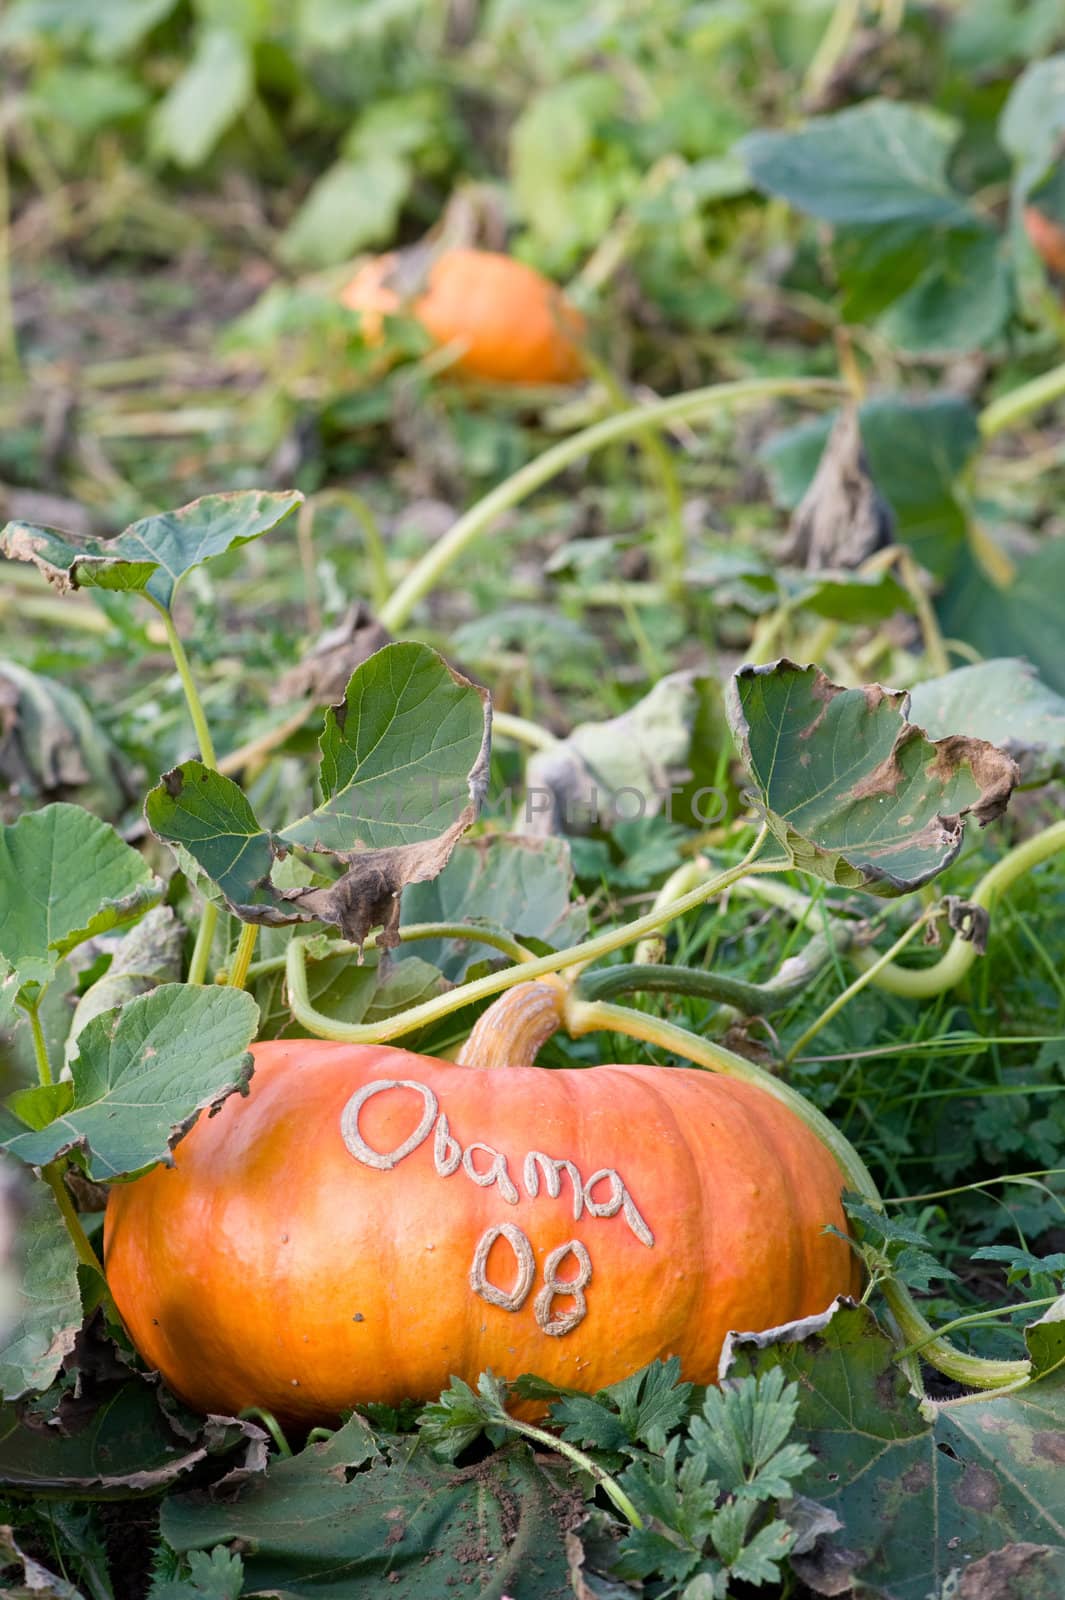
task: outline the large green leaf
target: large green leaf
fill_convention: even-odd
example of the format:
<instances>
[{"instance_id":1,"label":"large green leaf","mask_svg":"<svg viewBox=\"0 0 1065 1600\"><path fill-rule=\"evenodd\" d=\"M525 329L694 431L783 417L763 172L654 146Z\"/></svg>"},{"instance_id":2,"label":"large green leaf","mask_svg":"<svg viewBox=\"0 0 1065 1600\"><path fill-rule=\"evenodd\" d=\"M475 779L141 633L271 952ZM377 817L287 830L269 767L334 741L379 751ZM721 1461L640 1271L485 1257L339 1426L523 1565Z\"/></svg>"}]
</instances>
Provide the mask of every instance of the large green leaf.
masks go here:
<instances>
[{"instance_id":1,"label":"large green leaf","mask_svg":"<svg viewBox=\"0 0 1065 1600\"><path fill-rule=\"evenodd\" d=\"M910 1392L891 1343L868 1308L843 1303L833 1311L763 1335L733 1335L723 1352L722 1371L735 1378L779 1368L800 1386L799 1426L816 1459L802 1480L803 1494L833 1510L842 1525L830 1545L792 1563L817 1592L843 1593L852 1579L868 1600L922 1600L943 1594L948 1579L987 1559L1007 1546L1041 1546L1025 1575L1029 1588L963 1588L958 1594L1053 1596L1061 1590L1042 1586L1049 1573L1059 1578L1065 1566L1065 1475L1061 1471L1065 1418L1065 1382L1060 1374L1006 1394L939 1403L919 1402ZM817 1580L831 1571L839 1587L822 1591Z\"/></svg>"},{"instance_id":2,"label":"large green leaf","mask_svg":"<svg viewBox=\"0 0 1065 1600\"><path fill-rule=\"evenodd\" d=\"M755 184L770 193L782 196L798 209L830 223L855 225L920 220L927 226L958 223L968 217L965 202L950 185L946 166L958 132L954 124L931 109L885 100L872 100L833 115L812 119L802 129L749 134L739 146Z\"/></svg>"},{"instance_id":3,"label":"large green leaf","mask_svg":"<svg viewBox=\"0 0 1065 1600\"><path fill-rule=\"evenodd\" d=\"M733 677L728 694L728 715L770 829L799 867L833 883L889 895L907 892L932 879L957 856L963 839L965 814L985 823L1002 813L1019 775L1010 757L983 741L958 735L931 742L907 718L908 696L873 685L850 690L831 683L818 668L781 661L765 667L744 667Z\"/></svg>"},{"instance_id":4,"label":"large green leaf","mask_svg":"<svg viewBox=\"0 0 1065 1600\"><path fill-rule=\"evenodd\" d=\"M1016 658L1000 658L956 669L946 675L921 682L911 690L910 718L934 738L957 732L984 739L1006 751L1018 763L1023 784L1040 784L1065 775L1065 697L1046 685L1027 662Z\"/></svg>"},{"instance_id":5,"label":"large green leaf","mask_svg":"<svg viewBox=\"0 0 1065 1600\"><path fill-rule=\"evenodd\" d=\"M942 627L947 636L963 639L987 657L1018 656L1029 660L1045 683L1060 694L1065 694L1065 652L1062 647L1065 583L1065 537L1055 537L1018 562L1013 580L1003 588L991 582L968 553L963 553L957 572L936 606Z\"/></svg>"},{"instance_id":6,"label":"large green leaf","mask_svg":"<svg viewBox=\"0 0 1065 1600\"><path fill-rule=\"evenodd\" d=\"M583 906L571 902L573 875L568 842L557 837L531 838L514 835L490 835L458 844L445 870L436 879L411 886L404 896L401 923L448 922L488 924L522 938L535 938L560 949L584 937L588 919ZM469 967L492 953L475 940L421 941L414 947L424 960L435 964L452 983L462 980Z\"/></svg>"},{"instance_id":7,"label":"large green leaf","mask_svg":"<svg viewBox=\"0 0 1065 1600\"><path fill-rule=\"evenodd\" d=\"M572 1594L558 1504L549 1482L524 1446L503 1450L472 1468L460 1469L439 1463L409 1438L396 1438L382 1455L362 1420L356 1417L325 1443L310 1445L296 1457L272 1463L263 1478L248 1479L234 1498L214 1500L198 1493L168 1499L160 1517L163 1536L179 1553L240 1539L247 1593L275 1592L304 1600L375 1600L394 1589L413 1600L439 1600L450 1592L463 1593L474 1578L478 1600L563 1600Z\"/></svg>"},{"instance_id":8,"label":"large green leaf","mask_svg":"<svg viewBox=\"0 0 1065 1600\"><path fill-rule=\"evenodd\" d=\"M250 996L236 989L167 984L128 1002L121 1010L93 1017L78 1037L78 1054L71 1067L72 1091L68 1107L43 1126L16 1133L6 1126L0 1143L28 1165L42 1165L73 1149L83 1150L89 1174L100 1182L143 1170L158 1161L169 1162L172 1149L203 1110L214 1107L231 1093L245 1091L253 1063L248 1048L255 1034L259 1010Z\"/></svg>"},{"instance_id":9,"label":"large green leaf","mask_svg":"<svg viewBox=\"0 0 1065 1600\"><path fill-rule=\"evenodd\" d=\"M954 396L939 395L912 400L890 397L867 402L859 411L861 436L877 491L888 501L896 519L896 538L912 550L921 564L937 577L946 577L956 563L966 535L966 515L954 487L980 444L975 412L967 402ZM761 451L776 499L790 509L798 505L813 479L835 419L826 418L774 434Z\"/></svg>"},{"instance_id":10,"label":"large green leaf","mask_svg":"<svg viewBox=\"0 0 1065 1600\"><path fill-rule=\"evenodd\" d=\"M247 921L273 923L318 920L338 926L347 937L361 942L372 927L382 926L385 940L394 942L403 885L435 876L444 867L456 842L475 819L486 784L490 715L487 694L450 668L436 652L421 644L387 645L354 671L342 702L328 710L321 742L321 803L312 813L272 834L260 827L244 794L232 781L194 761L173 770L148 796L145 815L158 836L185 849L222 891L233 910ZM347 868L342 878L324 887L278 887L272 875L274 861L294 846L337 857Z\"/></svg>"},{"instance_id":11,"label":"large green leaf","mask_svg":"<svg viewBox=\"0 0 1065 1600\"><path fill-rule=\"evenodd\" d=\"M22 1256L15 1322L0 1340L0 1396L10 1401L30 1391L46 1389L55 1378L62 1362L72 1349L83 1318L74 1246L50 1188L41 1179L30 1179L19 1198L22 1213L19 1220Z\"/></svg>"},{"instance_id":12,"label":"large green leaf","mask_svg":"<svg viewBox=\"0 0 1065 1600\"><path fill-rule=\"evenodd\" d=\"M143 592L166 609L170 607L176 587L184 575L213 556L253 540L277 526L303 499L295 492L238 491L204 496L179 509L145 518L110 540L85 538L21 522L9 522L0 534L0 552L12 559L31 562L60 589L87 587Z\"/></svg>"},{"instance_id":13,"label":"large green leaf","mask_svg":"<svg viewBox=\"0 0 1065 1600\"><path fill-rule=\"evenodd\" d=\"M884 333L903 347L918 350L973 349L994 336L1005 323L1012 305L1009 271L995 232L951 185L947 166L958 131L956 125L930 109L886 100L875 100L809 121L802 129L750 135L739 145L755 183L766 192L786 198L795 208L840 228L837 263L846 294L845 316L858 322L886 312Z\"/></svg>"},{"instance_id":14,"label":"large green leaf","mask_svg":"<svg viewBox=\"0 0 1065 1600\"><path fill-rule=\"evenodd\" d=\"M109 826L75 805L57 803L21 817L13 824L0 830L0 956L19 973L20 982L48 983L61 958L83 941L136 918L160 898L162 887L144 860Z\"/></svg>"},{"instance_id":15,"label":"large green leaf","mask_svg":"<svg viewBox=\"0 0 1065 1600\"><path fill-rule=\"evenodd\" d=\"M23 1494L47 1495L69 1499L112 1499L157 1492L182 1478L207 1459L246 1445L246 1470L253 1470L264 1461L263 1432L249 1423L223 1417L197 1418L168 1400L168 1412L160 1406L165 1394L158 1385L133 1376L105 1357L105 1371L79 1371L77 1394L71 1393L69 1381L30 1402L0 1404L0 1489Z\"/></svg>"}]
</instances>

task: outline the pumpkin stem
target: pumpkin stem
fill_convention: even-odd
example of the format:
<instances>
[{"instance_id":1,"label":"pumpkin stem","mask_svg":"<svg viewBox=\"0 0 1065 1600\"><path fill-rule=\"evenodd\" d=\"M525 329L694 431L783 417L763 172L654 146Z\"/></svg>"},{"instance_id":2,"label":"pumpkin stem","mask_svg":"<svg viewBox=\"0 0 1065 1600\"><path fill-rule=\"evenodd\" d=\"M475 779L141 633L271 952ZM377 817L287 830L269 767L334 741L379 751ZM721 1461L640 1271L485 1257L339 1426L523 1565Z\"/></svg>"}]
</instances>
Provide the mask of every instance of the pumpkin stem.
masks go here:
<instances>
[{"instance_id":1,"label":"pumpkin stem","mask_svg":"<svg viewBox=\"0 0 1065 1600\"><path fill-rule=\"evenodd\" d=\"M538 1050L564 1023L565 985L538 980L519 983L505 992L482 1013L457 1058L459 1064L484 1069L533 1066Z\"/></svg>"}]
</instances>

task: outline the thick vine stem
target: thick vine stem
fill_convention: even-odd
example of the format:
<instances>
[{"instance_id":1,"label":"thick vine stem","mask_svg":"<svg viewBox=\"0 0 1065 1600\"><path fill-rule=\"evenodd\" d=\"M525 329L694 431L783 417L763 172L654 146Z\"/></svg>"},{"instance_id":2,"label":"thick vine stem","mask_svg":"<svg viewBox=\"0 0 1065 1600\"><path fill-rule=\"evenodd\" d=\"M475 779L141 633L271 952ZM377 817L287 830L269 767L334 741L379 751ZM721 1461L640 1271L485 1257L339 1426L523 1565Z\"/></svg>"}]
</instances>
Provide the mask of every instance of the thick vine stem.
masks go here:
<instances>
[{"instance_id":1,"label":"thick vine stem","mask_svg":"<svg viewBox=\"0 0 1065 1600\"><path fill-rule=\"evenodd\" d=\"M639 992L661 992L688 995L717 1002L731 1007L747 1016L769 1015L782 1009L809 985L810 974L774 988L741 980L717 972L659 963L633 963L619 965L582 974L576 986L578 997L588 1001L609 1000L626 993Z\"/></svg>"},{"instance_id":2,"label":"thick vine stem","mask_svg":"<svg viewBox=\"0 0 1065 1600\"><path fill-rule=\"evenodd\" d=\"M869 981L888 992L907 998L922 999L934 997L957 985L966 975L975 961L977 952L973 943L956 935L945 953L932 967L908 969L889 962L884 966L873 950L858 951L853 958L860 968L878 968ZM976 905L986 909L1022 875L1065 848L1065 819L1052 825L1015 847L990 868L968 898Z\"/></svg>"},{"instance_id":3,"label":"thick vine stem","mask_svg":"<svg viewBox=\"0 0 1065 1600\"><path fill-rule=\"evenodd\" d=\"M461 922L441 922L418 924L406 924L397 931L401 943L429 940L458 940L482 944L499 951L515 962L531 961L535 958L530 950L504 931ZM377 934L370 933L362 946L340 939L324 941L322 947L326 957L341 955L359 956L366 951L377 949ZM282 954L250 963L247 974L248 981L286 968L287 956ZM224 974L219 974L218 981L227 981Z\"/></svg>"},{"instance_id":4,"label":"thick vine stem","mask_svg":"<svg viewBox=\"0 0 1065 1600\"><path fill-rule=\"evenodd\" d=\"M839 394L841 386L833 380L773 378L741 380L707 387L654 402L604 419L581 430L540 454L471 507L412 569L393 592L378 619L392 633L404 627L418 602L430 591L447 568L501 515L582 457L611 442L636 437L653 427L662 428L698 417L735 403L787 396L801 397Z\"/></svg>"},{"instance_id":5,"label":"thick vine stem","mask_svg":"<svg viewBox=\"0 0 1065 1600\"><path fill-rule=\"evenodd\" d=\"M43 994L38 994L35 1004L22 1006L29 1018L39 1083L42 1086L51 1086L54 1081L53 1073L43 1029L40 1021L39 1008Z\"/></svg>"},{"instance_id":6,"label":"thick vine stem","mask_svg":"<svg viewBox=\"0 0 1065 1600\"><path fill-rule=\"evenodd\" d=\"M253 923L244 923L233 959L226 978L228 985L234 988L244 989L248 978L248 974L258 935L258 925Z\"/></svg>"},{"instance_id":7,"label":"thick vine stem","mask_svg":"<svg viewBox=\"0 0 1065 1600\"><path fill-rule=\"evenodd\" d=\"M878 1208L883 1206L876 1184L858 1153L841 1132L799 1092L745 1058L662 1019L604 1002L588 1002L571 995L566 1008L566 1029L575 1038L594 1031L614 1031L669 1050L702 1067L757 1085L793 1111L821 1140L833 1154L848 1185ZM890 1278L881 1285L882 1293L908 1346L913 1346L926 1362L953 1379L977 1389L994 1389L1017 1383L1030 1375L1029 1361L990 1360L966 1355L940 1337L922 1315L906 1287Z\"/></svg>"},{"instance_id":8,"label":"thick vine stem","mask_svg":"<svg viewBox=\"0 0 1065 1600\"><path fill-rule=\"evenodd\" d=\"M556 977L518 984L508 989L482 1013L456 1059L458 1064L488 1070L533 1066L538 1049L561 1027L564 1013L566 985Z\"/></svg>"},{"instance_id":9,"label":"thick vine stem","mask_svg":"<svg viewBox=\"0 0 1065 1600\"><path fill-rule=\"evenodd\" d=\"M370 1024L345 1024L322 1014L311 1004L306 971L306 939L294 938L289 943L285 965L289 1005L295 1019L313 1035L334 1041L361 1044L383 1043L446 1016L468 1004L487 999L523 981L541 978L568 968L581 967L628 944L703 903L737 879L757 872L779 870L779 863L757 864L756 860L769 831L763 825L746 856L733 867L713 877L670 906L649 913L643 917L570 948L479 978L386 1019Z\"/></svg>"}]
</instances>

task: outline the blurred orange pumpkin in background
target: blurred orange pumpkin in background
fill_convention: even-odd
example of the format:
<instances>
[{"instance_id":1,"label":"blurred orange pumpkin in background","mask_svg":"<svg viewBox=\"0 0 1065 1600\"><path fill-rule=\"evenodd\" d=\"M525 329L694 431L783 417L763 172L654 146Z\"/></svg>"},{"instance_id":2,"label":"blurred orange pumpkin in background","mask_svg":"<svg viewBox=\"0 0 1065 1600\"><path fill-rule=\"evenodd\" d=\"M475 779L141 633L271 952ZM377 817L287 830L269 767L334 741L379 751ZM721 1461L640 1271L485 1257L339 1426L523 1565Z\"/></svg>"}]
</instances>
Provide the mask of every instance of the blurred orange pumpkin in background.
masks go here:
<instances>
[{"instance_id":1,"label":"blurred orange pumpkin in background","mask_svg":"<svg viewBox=\"0 0 1065 1600\"><path fill-rule=\"evenodd\" d=\"M363 315L366 337L373 343L381 337L383 317L392 314L410 314L437 345L458 347L455 369L469 376L502 383L529 384L566 384L578 381L585 371L581 345L586 329L585 319L553 283L531 267L502 253L460 246L443 250L425 264L425 255L392 253L367 260L341 292L341 304Z\"/></svg>"}]
</instances>

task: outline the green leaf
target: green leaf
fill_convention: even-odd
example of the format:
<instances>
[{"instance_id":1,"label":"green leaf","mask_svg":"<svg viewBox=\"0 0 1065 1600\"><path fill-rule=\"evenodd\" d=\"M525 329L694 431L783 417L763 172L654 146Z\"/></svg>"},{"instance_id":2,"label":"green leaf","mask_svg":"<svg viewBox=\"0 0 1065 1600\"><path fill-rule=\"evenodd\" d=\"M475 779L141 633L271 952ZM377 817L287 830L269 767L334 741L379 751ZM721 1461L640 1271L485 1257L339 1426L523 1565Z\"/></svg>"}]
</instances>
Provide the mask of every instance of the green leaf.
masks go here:
<instances>
[{"instance_id":1,"label":"green leaf","mask_svg":"<svg viewBox=\"0 0 1065 1600\"><path fill-rule=\"evenodd\" d=\"M78 1396L71 1394L69 1380L30 1402L0 1404L0 1489L22 1494L55 1496L66 1500L124 1499L137 1494L156 1494L207 1460L244 1446L245 1468L234 1462L234 1469L252 1471L265 1459L264 1433L249 1423L223 1417L199 1418L169 1401L170 1415L161 1408L159 1385L132 1376L101 1352L100 1369L107 1368L107 1377L92 1368L78 1373Z\"/></svg>"},{"instance_id":2,"label":"green leaf","mask_svg":"<svg viewBox=\"0 0 1065 1600\"><path fill-rule=\"evenodd\" d=\"M77 802L107 821L119 817L134 796L126 761L93 718L84 702L65 685L8 660L0 660L0 697L4 702L6 727L0 741L0 779L6 792L5 807L25 808L60 797Z\"/></svg>"},{"instance_id":3,"label":"green leaf","mask_svg":"<svg viewBox=\"0 0 1065 1600\"><path fill-rule=\"evenodd\" d=\"M815 118L798 130L753 133L740 142L739 150L757 187L784 198L801 211L830 223L857 225L920 221L925 227L953 225L969 219L965 201L951 188L946 167L958 131L954 123L930 109L887 100L872 100L833 115Z\"/></svg>"},{"instance_id":4,"label":"green leaf","mask_svg":"<svg viewBox=\"0 0 1065 1600\"><path fill-rule=\"evenodd\" d=\"M162 887L141 855L124 843L111 827L75 805L57 803L25 815L0 831L0 956L18 971L20 982L48 983L62 957L86 940L135 919L160 898Z\"/></svg>"},{"instance_id":5,"label":"green leaf","mask_svg":"<svg viewBox=\"0 0 1065 1600\"><path fill-rule=\"evenodd\" d=\"M133 49L147 32L176 8L177 0L98 0L89 8L78 0L16 0L0 21L0 44L36 43L40 37L61 39L68 45L84 41L95 56L107 58L120 56Z\"/></svg>"},{"instance_id":6,"label":"green leaf","mask_svg":"<svg viewBox=\"0 0 1065 1600\"><path fill-rule=\"evenodd\" d=\"M1065 537L1052 537L1018 563L1013 581L1003 588L991 582L972 558L966 554L936 609L945 635L965 640L985 657L1025 657L1048 687L1065 696L1065 653L1061 648L1061 595L1065 587Z\"/></svg>"},{"instance_id":7,"label":"green leaf","mask_svg":"<svg viewBox=\"0 0 1065 1600\"><path fill-rule=\"evenodd\" d=\"M1008 1393L937 1403L915 1399L894 1359L894 1347L868 1308L843 1303L825 1314L764 1335L731 1336L722 1357L729 1377L780 1370L799 1385L798 1425L815 1458L803 1477L803 1493L834 1511L843 1526L826 1552L841 1590L850 1578L863 1592L903 1600L921 1600L941 1592L950 1572L965 1572L967 1585L977 1563L1011 1544L1063 1547L1065 1480L1060 1469L1061 1441L1065 1427L1065 1386L1061 1374ZM1016 1592L1052 1595L1057 1591L1025 1588ZM972 1595L994 1592L973 1586Z\"/></svg>"},{"instance_id":8,"label":"green leaf","mask_svg":"<svg viewBox=\"0 0 1065 1600\"><path fill-rule=\"evenodd\" d=\"M210 1553L191 1551L188 1555L189 1578L153 1584L148 1600L238 1600L244 1588L244 1569L241 1557L220 1546Z\"/></svg>"},{"instance_id":9,"label":"green leaf","mask_svg":"<svg viewBox=\"0 0 1065 1600\"><path fill-rule=\"evenodd\" d=\"M381 1454L364 1422L355 1418L323 1444L312 1444L295 1457L271 1463L264 1477L248 1480L233 1498L212 1500L206 1494L173 1496L163 1504L160 1529L169 1546L180 1552L241 1540L247 1592L279 1591L297 1600L380 1600L390 1583L411 1600L439 1600L443 1594L462 1593L473 1575L479 1600L541 1600L570 1592L564 1536L552 1487L523 1445L502 1450L469 1470L439 1463L409 1438L388 1439Z\"/></svg>"},{"instance_id":10,"label":"green leaf","mask_svg":"<svg viewBox=\"0 0 1065 1600\"><path fill-rule=\"evenodd\" d=\"M1061 1296L1040 1318L1025 1328L1025 1341L1032 1364L1033 1379L1044 1381L1054 1373L1060 1379L1065 1372L1065 1296Z\"/></svg>"},{"instance_id":11,"label":"green leaf","mask_svg":"<svg viewBox=\"0 0 1065 1600\"><path fill-rule=\"evenodd\" d=\"M882 571L868 576L847 572L820 572L815 578L797 583L795 597L802 607L815 615L856 625L868 625L885 621L898 611L908 610L912 604L905 588L890 571Z\"/></svg>"},{"instance_id":12,"label":"green leaf","mask_svg":"<svg viewBox=\"0 0 1065 1600\"><path fill-rule=\"evenodd\" d=\"M328 710L321 742L321 804L310 814L273 834L260 828L244 795L232 781L192 760L173 770L148 796L145 815L158 836L187 850L244 920L277 924L316 919L337 926L347 938L360 943L372 927L382 927L382 944L395 943L402 887L439 874L461 835L476 818L487 779L489 714L487 694L450 668L441 656L424 645L408 643L386 646L355 670L342 703ZM343 877L326 887L278 887L272 879L273 860L295 845L339 858L347 867Z\"/></svg>"},{"instance_id":13,"label":"green leaf","mask_svg":"<svg viewBox=\"0 0 1065 1600\"><path fill-rule=\"evenodd\" d=\"M433 880L411 885L403 897L401 925L439 921L489 925L509 932L519 939L532 938L561 949L584 938L588 920L584 907L571 901L573 873L568 842L558 837L533 838L496 833L458 844L443 872ZM416 948L421 958L439 968L450 982L460 982L470 966L485 957L486 948L473 940L419 941Z\"/></svg>"},{"instance_id":14,"label":"green leaf","mask_svg":"<svg viewBox=\"0 0 1065 1600\"><path fill-rule=\"evenodd\" d=\"M247 107L254 90L254 65L248 45L238 32L226 27L207 27L199 34L192 60L155 109L152 130L154 146L161 155L170 157L180 166L189 170L202 164L230 124Z\"/></svg>"},{"instance_id":15,"label":"green leaf","mask_svg":"<svg viewBox=\"0 0 1065 1600\"><path fill-rule=\"evenodd\" d=\"M956 564L966 538L967 517L954 487L979 447L980 437L973 407L955 396L939 396L915 400L877 399L862 405L859 414L862 440L876 487L888 502L896 518L896 539L910 548L920 563L937 577L947 577ZM776 499L789 509L797 506L812 481L835 419L831 417L774 434L760 452Z\"/></svg>"},{"instance_id":16,"label":"green leaf","mask_svg":"<svg viewBox=\"0 0 1065 1600\"><path fill-rule=\"evenodd\" d=\"M803 1447L787 1443L796 1419L798 1399L795 1384L786 1386L782 1372L769 1372L759 1379L738 1380L724 1389L708 1388L701 1415L693 1416L689 1431L693 1447L700 1453L726 1492L754 1499L787 1498L793 1491L792 1480L799 1478L812 1459Z\"/></svg>"},{"instance_id":17,"label":"green leaf","mask_svg":"<svg viewBox=\"0 0 1065 1600\"><path fill-rule=\"evenodd\" d=\"M1043 784L1065 775L1065 697L1044 684L1028 662L1015 658L1000 658L956 669L946 675L919 683L911 691L910 717L934 739L950 732L969 734L999 746L1018 763L1023 785Z\"/></svg>"},{"instance_id":18,"label":"green leaf","mask_svg":"<svg viewBox=\"0 0 1065 1600\"><path fill-rule=\"evenodd\" d=\"M801 211L841 227L839 269L848 294L845 316L862 321L884 311L883 333L901 347L918 351L978 348L999 333L1013 306L1009 266L996 234L950 185L946 170L958 127L930 109L875 99L830 116L815 119L796 132L752 134L739 146L757 186L787 199Z\"/></svg>"},{"instance_id":19,"label":"green leaf","mask_svg":"<svg viewBox=\"0 0 1065 1600\"><path fill-rule=\"evenodd\" d=\"M1018 777L1011 759L989 744L960 735L933 743L906 719L908 696L874 686L847 690L831 683L819 669L783 661L764 667L742 667L731 681L728 696L729 720L771 830L798 867L835 884L890 895L908 892L933 878L956 858L964 835L963 817L971 813L981 825L1002 814Z\"/></svg>"},{"instance_id":20,"label":"green leaf","mask_svg":"<svg viewBox=\"0 0 1065 1600\"><path fill-rule=\"evenodd\" d=\"M396 960L371 949L360 961L352 952L308 958L306 965L308 996L313 1007L335 1020L351 1024L376 1022L410 1008L447 990L448 984L439 969L415 955ZM256 998L262 1010L259 1038L308 1038L307 1031L292 1019L283 973L269 974L269 983L257 987Z\"/></svg>"},{"instance_id":21,"label":"green leaf","mask_svg":"<svg viewBox=\"0 0 1065 1600\"><path fill-rule=\"evenodd\" d=\"M250 996L238 990L169 984L134 999L120 1010L92 1018L79 1037L77 1057L71 1068L74 1091L69 1109L43 1129L5 1136L3 1145L29 1165L42 1165L73 1149L84 1150L88 1173L99 1182L136 1173L159 1161L170 1162L170 1152L203 1110L216 1106L231 1093L245 1090L253 1066L248 1047L255 1035L259 1011Z\"/></svg>"},{"instance_id":22,"label":"green leaf","mask_svg":"<svg viewBox=\"0 0 1065 1600\"><path fill-rule=\"evenodd\" d=\"M1008 252L999 236L987 228L955 232L944 240L935 262L901 298L897 299L880 320L879 330L900 349L916 352L972 351L992 343L1009 319L1013 301L1012 276Z\"/></svg>"},{"instance_id":23,"label":"green leaf","mask_svg":"<svg viewBox=\"0 0 1065 1600\"><path fill-rule=\"evenodd\" d=\"M144 518L110 540L79 538L53 529L12 521L0 533L0 552L12 559L32 562L58 589L93 587L145 593L165 609L170 608L177 586L186 573L216 555L249 542L276 527L304 498L296 492L239 491L204 496L176 510Z\"/></svg>"},{"instance_id":24,"label":"green leaf","mask_svg":"<svg viewBox=\"0 0 1065 1600\"><path fill-rule=\"evenodd\" d=\"M281 257L295 266L325 267L342 261L368 247L386 242L394 235L399 216L415 175L409 161L391 149L381 149L361 154L358 159L341 159L318 178L280 240Z\"/></svg>"},{"instance_id":25,"label":"green leaf","mask_svg":"<svg viewBox=\"0 0 1065 1600\"><path fill-rule=\"evenodd\" d=\"M70 1354L83 1319L74 1247L51 1190L43 1180L34 1178L28 1182L19 1198L21 1213L19 1224L23 1258L14 1325L0 1331L0 1396L13 1401L30 1391L46 1389L54 1380L65 1357Z\"/></svg>"},{"instance_id":26,"label":"green leaf","mask_svg":"<svg viewBox=\"0 0 1065 1600\"><path fill-rule=\"evenodd\" d=\"M1059 157L1062 137L1065 133L1065 52L1040 61L1030 62L1013 85L999 121L999 137L1003 146L1014 158L1017 190L1023 198L1036 186Z\"/></svg>"}]
</instances>

